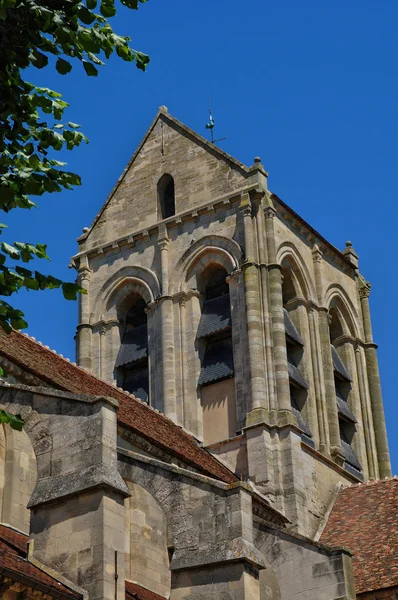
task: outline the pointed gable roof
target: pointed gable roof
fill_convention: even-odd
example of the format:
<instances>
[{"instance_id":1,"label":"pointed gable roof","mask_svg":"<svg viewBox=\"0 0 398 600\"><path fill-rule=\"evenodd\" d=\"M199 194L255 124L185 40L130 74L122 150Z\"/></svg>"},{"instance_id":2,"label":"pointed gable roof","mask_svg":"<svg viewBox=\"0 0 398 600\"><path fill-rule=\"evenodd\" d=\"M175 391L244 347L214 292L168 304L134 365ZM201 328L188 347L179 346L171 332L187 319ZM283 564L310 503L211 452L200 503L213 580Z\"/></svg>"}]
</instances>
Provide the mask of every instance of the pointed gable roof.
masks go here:
<instances>
[{"instance_id":1,"label":"pointed gable roof","mask_svg":"<svg viewBox=\"0 0 398 600\"><path fill-rule=\"evenodd\" d=\"M134 164L141 151L155 127L160 120L177 130L198 145L202 147L211 154L226 162L233 168L238 170L243 177L247 177L251 169L224 151L214 144L210 142L170 114L165 106L161 106L142 140L124 169L99 212L94 219L88 231L84 233L78 238L78 242L84 242L88 238L114 196L126 175Z\"/></svg>"}]
</instances>

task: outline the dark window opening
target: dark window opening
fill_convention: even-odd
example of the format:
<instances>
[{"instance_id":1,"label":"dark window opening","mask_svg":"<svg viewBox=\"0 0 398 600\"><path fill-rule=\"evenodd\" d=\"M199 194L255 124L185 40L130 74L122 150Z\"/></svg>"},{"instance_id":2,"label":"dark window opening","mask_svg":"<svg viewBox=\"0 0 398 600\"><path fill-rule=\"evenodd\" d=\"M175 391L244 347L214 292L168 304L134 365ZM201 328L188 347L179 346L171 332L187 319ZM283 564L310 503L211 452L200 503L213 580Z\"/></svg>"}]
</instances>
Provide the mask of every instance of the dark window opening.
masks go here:
<instances>
[{"instance_id":1,"label":"dark window opening","mask_svg":"<svg viewBox=\"0 0 398 600\"><path fill-rule=\"evenodd\" d=\"M293 323L287 310L284 308L284 320L285 328L288 369L290 384L290 391L291 409L302 432L301 435L302 440L314 447L311 430L304 416L308 385L306 381L298 368L302 359L304 352L304 344L299 332Z\"/></svg>"},{"instance_id":2,"label":"dark window opening","mask_svg":"<svg viewBox=\"0 0 398 600\"><path fill-rule=\"evenodd\" d=\"M344 418L340 417L339 419L340 437L341 447L343 455L345 459L344 468L349 472L353 474L358 478L363 479L362 469L358 459L352 447L352 442L355 432L355 427L353 423Z\"/></svg>"},{"instance_id":3,"label":"dark window opening","mask_svg":"<svg viewBox=\"0 0 398 600\"><path fill-rule=\"evenodd\" d=\"M162 220L170 217L175 215L175 191L174 180L172 176L168 174L164 174L160 179L158 183L158 213Z\"/></svg>"},{"instance_id":4,"label":"dark window opening","mask_svg":"<svg viewBox=\"0 0 398 600\"><path fill-rule=\"evenodd\" d=\"M203 305L201 318L198 329L197 337L202 346L201 369L198 386L208 385L234 376L233 353L231 329L231 317L229 287L226 281L227 273L224 269L217 269L210 277L207 283L205 291L206 299Z\"/></svg>"},{"instance_id":5,"label":"dark window opening","mask_svg":"<svg viewBox=\"0 0 398 600\"><path fill-rule=\"evenodd\" d=\"M201 360L201 366L198 383L201 399L203 426L203 438L205 445L209 445L232 438L236 435L237 427L236 392L235 388L231 312L229 290L226 269L209 267L204 274L198 286L205 291L205 300L202 307L202 312L197 333L197 346Z\"/></svg>"},{"instance_id":6,"label":"dark window opening","mask_svg":"<svg viewBox=\"0 0 398 600\"><path fill-rule=\"evenodd\" d=\"M126 324L115 366L116 367L119 384L122 388L143 401L149 403L149 380L148 357L148 345L147 316L145 311L146 303L142 298L138 298L129 311L126 318Z\"/></svg>"}]
</instances>

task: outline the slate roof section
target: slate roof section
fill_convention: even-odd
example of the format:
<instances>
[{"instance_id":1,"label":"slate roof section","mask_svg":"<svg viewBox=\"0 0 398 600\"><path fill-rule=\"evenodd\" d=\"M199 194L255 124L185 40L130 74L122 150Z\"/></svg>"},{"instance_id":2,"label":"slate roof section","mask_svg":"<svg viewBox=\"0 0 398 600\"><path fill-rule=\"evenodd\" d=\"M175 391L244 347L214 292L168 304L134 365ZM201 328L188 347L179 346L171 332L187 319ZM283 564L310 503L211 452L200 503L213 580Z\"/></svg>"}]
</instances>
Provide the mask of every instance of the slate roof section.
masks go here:
<instances>
[{"instance_id":1,"label":"slate roof section","mask_svg":"<svg viewBox=\"0 0 398 600\"><path fill-rule=\"evenodd\" d=\"M118 417L119 422L147 439L156 446L177 457L201 473L227 483L234 483L239 479L235 474L222 464L205 449L201 447L195 438L163 415L136 399L126 392L103 381L40 344L28 336L15 331L7 336L4 332L0 330L0 354L25 370L55 388L73 393L84 393L99 396L106 396L114 398L119 402Z\"/></svg>"},{"instance_id":2,"label":"slate roof section","mask_svg":"<svg viewBox=\"0 0 398 600\"><path fill-rule=\"evenodd\" d=\"M231 326L231 321L230 298L228 293L205 301L202 312L197 334L197 338L205 337L229 329Z\"/></svg>"},{"instance_id":3,"label":"slate roof section","mask_svg":"<svg viewBox=\"0 0 398 600\"><path fill-rule=\"evenodd\" d=\"M398 585L398 477L390 479L354 485L340 490L320 540L324 544L336 546L343 546L349 549L353 554L353 567L355 579L355 588L357 594L390 587Z\"/></svg>"},{"instance_id":4,"label":"slate roof section","mask_svg":"<svg viewBox=\"0 0 398 600\"><path fill-rule=\"evenodd\" d=\"M145 588L135 583L126 580L125 585L126 595L126 600L132 600L130 599L139 600L165 600L164 597Z\"/></svg>"},{"instance_id":5,"label":"slate roof section","mask_svg":"<svg viewBox=\"0 0 398 600\"><path fill-rule=\"evenodd\" d=\"M233 376L234 371L232 341L231 337L208 343L206 348L204 357L199 378L198 385L203 385L213 383Z\"/></svg>"},{"instance_id":6,"label":"slate roof section","mask_svg":"<svg viewBox=\"0 0 398 600\"><path fill-rule=\"evenodd\" d=\"M64 585L48 574L27 560L27 545L28 537L4 525L0 525L0 573L5 575L11 579L34 587L49 595L53 595L58 598L61 596L75 600L80 600L82 596Z\"/></svg>"},{"instance_id":7,"label":"slate roof section","mask_svg":"<svg viewBox=\"0 0 398 600\"><path fill-rule=\"evenodd\" d=\"M352 381L349 374L335 347L331 345L332 356L334 371L344 379L348 381Z\"/></svg>"},{"instance_id":8,"label":"slate roof section","mask_svg":"<svg viewBox=\"0 0 398 600\"><path fill-rule=\"evenodd\" d=\"M287 310L284 307L283 311L284 315L284 322L285 332L288 337L294 343L304 346L302 339L298 331L292 321Z\"/></svg>"},{"instance_id":9,"label":"slate roof section","mask_svg":"<svg viewBox=\"0 0 398 600\"><path fill-rule=\"evenodd\" d=\"M120 367L130 363L136 362L148 356L148 335L147 324L143 324L128 330L126 330L123 336L120 349L116 360L115 367Z\"/></svg>"}]
</instances>

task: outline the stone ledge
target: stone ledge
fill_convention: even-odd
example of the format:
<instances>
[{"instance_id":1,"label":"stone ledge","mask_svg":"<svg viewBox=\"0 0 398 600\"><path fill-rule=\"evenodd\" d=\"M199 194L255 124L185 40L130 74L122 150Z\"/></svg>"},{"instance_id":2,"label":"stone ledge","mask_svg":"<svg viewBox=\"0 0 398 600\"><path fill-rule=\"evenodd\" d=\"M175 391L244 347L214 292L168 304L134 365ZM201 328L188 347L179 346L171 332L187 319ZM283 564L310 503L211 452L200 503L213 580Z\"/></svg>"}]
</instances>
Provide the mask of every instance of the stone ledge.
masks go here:
<instances>
[{"instance_id":1,"label":"stone ledge","mask_svg":"<svg viewBox=\"0 0 398 600\"><path fill-rule=\"evenodd\" d=\"M25 392L30 393L35 396L48 396L90 404L94 404L98 402L103 402L112 406L113 407L118 408L119 404L117 400L111 397L105 396L97 396L86 394L73 394L73 393L46 387L29 386L24 384L13 384L0 381L0 395L3 391L14 390L17 392ZM34 411L34 406L32 403L32 407ZM31 399L34 403L34 398Z\"/></svg>"},{"instance_id":2,"label":"stone ledge","mask_svg":"<svg viewBox=\"0 0 398 600\"><path fill-rule=\"evenodd\" d=\"M94 465L80 471L54 477L49 477L39 480L34 489L30 500L28 504L28 508L36 507L39 505L72 495L84 492L96 487L106 487L128 498L131 494L117 470L103 465Z\"/></svg>"},{"instance_id":3,"label":"stone ledge","mask_svg":"<svg viewBox=\"0 0 398 600\"><path fill-rule=\"evenodd\" d=\"M176 551L173 556L170 566L172 571L202 567L221 563L243 561L248 562L260 569L265 568L265 562L263 556L255 547L252 543L248 542L242 538L236 538L230 542L226 542L211 545L204 550L206 551L194 549L191 555L189 550Z\"/></svg>"}]
</instances>

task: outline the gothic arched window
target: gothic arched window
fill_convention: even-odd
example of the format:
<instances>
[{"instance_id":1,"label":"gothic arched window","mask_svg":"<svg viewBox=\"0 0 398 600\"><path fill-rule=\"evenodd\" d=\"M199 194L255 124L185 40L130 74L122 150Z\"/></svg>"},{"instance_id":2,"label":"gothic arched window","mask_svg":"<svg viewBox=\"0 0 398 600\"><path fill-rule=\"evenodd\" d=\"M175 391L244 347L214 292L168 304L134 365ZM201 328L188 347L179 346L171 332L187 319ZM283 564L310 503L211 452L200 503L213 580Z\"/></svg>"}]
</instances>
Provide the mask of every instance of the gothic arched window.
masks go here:
<instances>
[{"instance_id":1,"label":"gothic arched window","mask_svg":"<svg viewBox=\"0 0 398 600\"><path fill-rule=\"evenodd\" d=\"M122 388L133 394L144 402L149 402L149 381L148 358L148 342L146 304L142 298L137 296L127 314L125 328L115 366L117 370L119 380Z\"/></svg>"},{"instance_id":2,"label":"gothic arched window","mask_svg":"<svg viewBox=\"0 0 398 600\"><path fill-rule=\"evenodd\" d=\"M169 174L165 174L159 179L157 188L158 198L158 215L160 216L161 220L166 219L174 215L175 215L175 192L174 181L173 177Z\"/></svg>"},{"instance_id":3,"label":"gothic arched window","mask_svg":"<svg viewBox=\"0 0 398 600\"><path fill-rule=\"evenodd\" d=\"M226 281L227 273L222 267L214 270L208 279L205 291L205 301L202 308L202 313L198 329L197 336L201 352L201 369L198 384L201 390L201 398L203 413L203 433L205 445L228 439L236 435L236 405L230 303L229 287Z\"/></svg>"}]
</instances>

